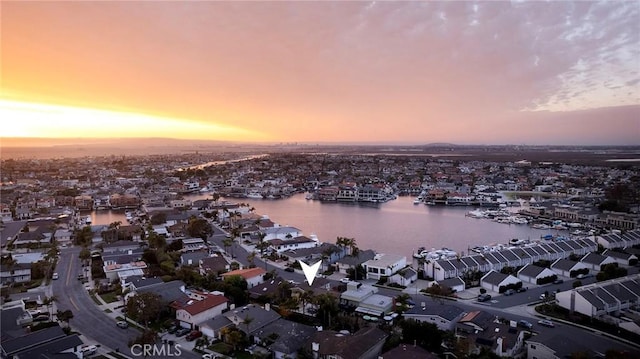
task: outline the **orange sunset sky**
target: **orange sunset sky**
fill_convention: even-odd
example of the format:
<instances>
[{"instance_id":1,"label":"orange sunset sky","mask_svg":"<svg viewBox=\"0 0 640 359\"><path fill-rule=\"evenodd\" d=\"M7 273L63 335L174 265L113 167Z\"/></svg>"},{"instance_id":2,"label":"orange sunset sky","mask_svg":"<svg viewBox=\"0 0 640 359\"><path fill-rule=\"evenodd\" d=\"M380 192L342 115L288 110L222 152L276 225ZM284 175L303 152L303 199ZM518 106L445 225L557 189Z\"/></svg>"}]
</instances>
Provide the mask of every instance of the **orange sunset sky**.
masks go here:
<instances>
[{"instance_id":1,"label":"orange sunset sky","mask_svg":"<svg viewBox=\"0 0 640 359\"><path fill-rule=\"evenodd\" d=\"M640 144L640 1L471 2L281 2L3 1L0 6L2 91L0 99L1 137L160 137L258 142L321 142L410 143L447 142L466 144Z\"/></svg>"}]
</instances>

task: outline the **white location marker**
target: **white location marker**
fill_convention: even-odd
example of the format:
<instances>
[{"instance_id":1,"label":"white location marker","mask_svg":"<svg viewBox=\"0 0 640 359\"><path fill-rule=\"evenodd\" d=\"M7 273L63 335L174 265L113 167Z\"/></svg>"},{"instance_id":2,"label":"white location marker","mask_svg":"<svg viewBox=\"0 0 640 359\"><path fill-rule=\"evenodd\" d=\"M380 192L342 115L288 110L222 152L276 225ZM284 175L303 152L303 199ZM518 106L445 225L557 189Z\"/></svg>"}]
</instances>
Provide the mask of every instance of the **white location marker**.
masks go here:
<instances>
[{"instance_id":1,"label":"white location marker","mask_svg":"<svg viewBox=\"0 0 640 359\"><path fill-rule=\"evenodd\" d=\"M320 267L322 261L321 260L312 265L308 265L302 261L298 260L308 283L311 286L313 282Z\"/></svg>"}]
</instances>

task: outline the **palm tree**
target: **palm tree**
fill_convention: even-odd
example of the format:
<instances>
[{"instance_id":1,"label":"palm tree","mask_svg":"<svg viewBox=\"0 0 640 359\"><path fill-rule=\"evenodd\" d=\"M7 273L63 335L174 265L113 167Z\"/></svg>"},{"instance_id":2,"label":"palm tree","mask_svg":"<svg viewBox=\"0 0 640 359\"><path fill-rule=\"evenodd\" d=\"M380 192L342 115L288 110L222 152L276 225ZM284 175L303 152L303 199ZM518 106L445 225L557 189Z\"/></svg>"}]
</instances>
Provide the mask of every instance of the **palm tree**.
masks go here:
<instances>
[{"instance_id":1,"label":"palm tree","mask_svg":"<svg viewBox=\"0 0 640 359\"><path fill-rule=\"evenodd\" d=\"M232 246L233 242L234 241L230 238L224 238L222 242L225 249L225 252L228 253L228 252L227 248L231 246Z\"/></svg>"},{"instance_id":2,"label":"palm tree","mask_svg":"<svg viewBox=\"0 0 640 359\"><path fill-rule=\"evenodd\" d=\"M253 251L252 252L248 254L247 259L250 265L250 267L253 267L254 265L254 260L257 252Z\"/></svg>"},{"instance_id":3,"label":"palm tree","mask_svg":"<svg viewBox=\"0 0 640 359\"><path fill-rule=\"evenodd\" d=\"M266 237L266 233L262 232L259 232L259 243L258 247L260 250L260 254L262 258L264 251L265 248L264 243L265 245L264 238Z\"/></svg>"},{"instance_id":4,"label":"palm tree","mask_svg":"<svg viewBox=\"0 0 640 359\"><path fill-rule=\"evenodd\" d=\"M314 292L311 290L307 290L302 293L301 293L299 297L301 302L302 302L302 313L304 314L306 311L306 304L311 303L313 302L314 298Z\"/></svg>"}]
</instances>

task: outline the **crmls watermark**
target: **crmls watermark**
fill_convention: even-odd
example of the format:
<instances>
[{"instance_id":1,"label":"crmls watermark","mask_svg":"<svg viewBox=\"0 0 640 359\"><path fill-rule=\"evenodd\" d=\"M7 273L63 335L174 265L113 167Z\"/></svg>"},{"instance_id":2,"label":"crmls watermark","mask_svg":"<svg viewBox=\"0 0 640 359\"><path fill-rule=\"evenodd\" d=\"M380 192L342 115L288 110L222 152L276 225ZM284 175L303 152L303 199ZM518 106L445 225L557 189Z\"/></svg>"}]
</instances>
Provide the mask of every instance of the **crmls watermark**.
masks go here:
<instances>
[{"instance_id":1,"label":"crmls watermark","mask_svg":"<svg viewBox=\"0 0 640 359\"><path fill-rule=\"evenodd\" d=\"M182 352L180 344L163 344L159 345L153 344L135 344L130 348L131 354L135 357L151 357L160 356L173 357L177 357L181 356Z\"/></svg>"}]
</instances>

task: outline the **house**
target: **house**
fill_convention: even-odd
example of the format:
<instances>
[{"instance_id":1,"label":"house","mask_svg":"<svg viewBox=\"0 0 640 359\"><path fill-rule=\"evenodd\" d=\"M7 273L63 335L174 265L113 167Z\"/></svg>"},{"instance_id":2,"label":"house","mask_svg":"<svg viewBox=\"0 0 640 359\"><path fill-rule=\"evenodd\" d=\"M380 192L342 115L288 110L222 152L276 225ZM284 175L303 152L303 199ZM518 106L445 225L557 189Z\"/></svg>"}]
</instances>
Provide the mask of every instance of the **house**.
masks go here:
<instances>
[{"instance_id":1,"label":"house","mask_svg":"<svg viewBox=\"0 0 640 359\"><path fill-rule=\"evenodd\" d=\"M463 317L459 319L457 325L456 323L456 328L460 331L467 333L471 333L483 331L495 320L495 316L487 312L483 311L471 311L473 312L466 313Z\"/></svg>"},{"instance_id":2,"label":"house","mask_svg":"<svg viewBox=\"0 0 640 359\"><path fill-rule=\"evenodd\" d=\"M391 283L395 283L403 286L407 286L412 283L418 279L417 273L412 267L407 267L402 269L393 275L389 277L388 281Z\"/></svg>"},{"instance_id":3,"label":"house","mask_svg":"<svg viewBox=\"0 0 640 359\"><path fill-rule=\"evenodd\" d=\"M9 340L3 340L0 344L1 352L3 358L47 358L51 357L70 358L78 357L78 353L83 343L79 336L75 334L67 336L60 326L54 326L23 335Z\"/></svg>"},{"instance_id":4,"label":"house","mask_svg":"<svg viewBox=\"0 0 640 359\"><path fill-rule=\"evenodd\" d=\"M5 262L0 265L0 283L4 285L12 283L25 283L31 281L31 263L18 263L11 265L7 265Z\"/></svg>"},{"instance_id":5,"label":"house","mask_svg":"<svg viewBox=\"0 0 640 359\"><path fill-rule=\"evenodd\" d=\"M319 245L309 248L301 248L293 250L288 250L281 253L288 257L290 262L297 262L298 260L315 262L315 260L321 259L325 253L332 252L332 258L324 259L330 261L328 262L333 262L333 256L339 252L339 248L335 244L327 243L323 243Z\"/></svg>"},{"instance_id":6,"label":"house","mask_svg":"<svg viewBox=\"0 0 640 359\"><path fill-rule=\"evenodd\" d=\"M25 302L22 300L15 300L3 304L0 310L0 328L2 329L0 332L0 343L10 339L16 338L24 335L26 331L23 325L32 323L32 317L25 309Z\"/></svg>"},{"instance_id":7,"label":"house","mask_svg":"<svg viewBox=\"0 0 640 359\"><path fill-rule=\"evenodd\" d=\"M171 304L172 308L176 309L176 319L182 327L194 329L201 323L211 318L221 315L228 307L229 300L225 297L221 295L206 294L203 299L200 300L190 299L185 302L177 301Z\"/></svg>"},{"instance_id":8,"label":"house","mask_svg":"<svg viewBox=\"0 0 640 359\"><path fill-rule=\"evenodd\" d=\"M251 335L258 330L281 318L281 316L276 312L271 310L269 302L263 308L255 304L250 304L243 307L236 308L222 314L234 325L240 330L246 334Z\"/></svg>"},{"instance_id":9,"label":"house","mask_svg":"<svg viewBox=\"0 0 640 359\"><path fill-rule=\"evenodd\" d=\"M362 264L367 274L367 279L374 279L378 280L384 276L389 277L403 268L406 267L406 256L391 254L378 254L372 259L367 261Z\"/></svg>"},{"instance_id":10,"label":"house","mask_svg":"<svg viewBox=\"0 0 640 359\"><path fill-rule=\"evenodd\" d=\"M456 277L447 279L441 280L440 280L433 282L442 288L449 288L454 292L460 292L465 290L466 286L465 282L459 277Z\"/></svg>"},{"instance_id":11,"label":"house","mask_svg":"<svg viewBox=\"0 0 640 359\"><path fill-rule=\"evenodd\" d=\"M603 253L604 256L612 257L611 258L620 265L627 266L632 266L638 264L638 257L632 254L607 249Z\"/></svg>"},{"instance_id":12,"label":"house","mask_svg":"<svg viewBox=\"0 0 640 359\"><path fill-rule=\"evenodd\" d=\"M186 239L182 239L182 252L198 251L203 250L208 248L205 244L204 240L200 238L184 238Z\"/></svg>"},{"instance_id":13,"label":"house","mask_svg":"<svg viewBox=\"0 0 640 359\"><path fill-rule=\"evenodd\" d=\"M185 291L185 283L179 280L173 280L175 281L163 282L157 282L137 288L136 288L125 295L125 300L130 297L139 293L153 293L159 295L164 303L169 304L180 300L187 301L189 298Z\"/></svg>"},{"instance_id":14,"label":"house","mask_svg":"<svg viewBox=\"0 0 640 359\"><path fill-rule=\"evenodd\" d=\"M208 257L208 253L203 251L197 251L193 252L189 252L183 253L180 257L180 265L183 266L199 266L201 260L202 260Z\"/></svg>"},{"instance_id":15,"label":"house","mask_svg":"<svg viewBox=\"0 0 640 359\"><path fill-rule=\"evenodd\" d=\"M266 272L263 268L256 267L254 268L240 269L224 273L221 276L225 278L233 276L240 276L247 281L248 289L263 282L264 281L263 277Z\"/></svg>"},{"instance_id":16,"label":"house","mask_svg":"<svg viewBox=\"0 0 640 359\"><path fill-rule=\"evenodd\" d=\"M271 351L274 359L296 358L298 352L308 341L311 336L316 332L316 328L311 326L294 322L280 318L253 332L254 340Z\"/></svg>"},{"instance_id":17,"label":"house","mask_svg":"<svg viewBox=\"0 0 640 359\"><path fill-rule=\"evenodd\" d=\"M634 275L591 284L576 288L570 291L560 292L556 294L556 299L561 307L592 317L596 317L606 314L617 314L621 311L640 304L640 274Z\"/></svg>"},{"instance_id":18,"label":"house","mask_svg":"<svg viewBox=\"0 0 640 359\"><path fill-rule=\"evenodd\" d=\"M519 279L511 275L505 274L493 270L481 277L480 283L481 287L494 292L502 293L507 289L507 286L512 286L517 287L518 285L522 286L522 281Z\"/></svg>"},{"instance_id":19,"label":"house","mask_svg":"<svg viewBox=\"0 0 640 359\"><path fill-rule=\"evenodd\" d=\"M120 264L118 263L103 264L103 269L107 279L111 281L118 279L121 281L125 279L130 276L140 276L144 275L144 272L148 265L143 261L137 261L133 262Z\"/></svg>"},{"instance_id":20,"label":"house","mask_svg":"<svg viewBox=\"0 0 640 359\"><path fill-rule=\"evenodd\" d=\"M538 334L526 340L527 359L559 359L570 358L573 353L578 352L584 352L589 354L589 357L595 357L595 353L582 344L581 340L575 338L573 339L555 331L543 331Z\"/></svg>"},{"instance_id":21,"label":"house","mask_svg":"<svg viewBox=\"0 0 640 359\"><path fill-rule=\"evenodd\" d=\"M359 306L362 301L368 297L378 292L378 288L368 285L357 282L348 282L347 285L347 290L341 293L340 299L340 303L344 305L355 307Z\"/></svg>"},{"instance_id":22,"label":"house","mask_svg":"<svg viewBox=\"0 0 640 359\"><path fill-rule=\"evenodd\" d=\"M266 241L270 241L274 239L279 239L284 240L297 237L302 235L301 231L297 228L293 227L284 226L280 227L268 227L263 229L262 231L265 235L264 240Z\"/></svg>"},{"instance_id":23,"label":"house","mask_svg":"<svg viewBox=\"0 0 640 359\"><path fill-rule=\"evenodd\" d=\"M215 274L223 272L226 272L230 270L230 265L225 258L221 255L215 253L210 256L199 260L199 271L201 275L205 276L209 274Z\"/></svg>"},{"instance_id":24,"label":"house","mask_svg":"<svg viewBox=\"0 0 640 359\"><path fill-rule=\"evenodd\" d=\"M276 295L279 289L280 284L285 280L280 277L277 277L272 279L252 287L252 288L248 289L249 297L254 300L263 297L270 297Z\"/></svg>"},{"instance_id":25,"label":"house","mask_svg":"<svg viewBox=\"0 0 640 359\"><path fill-rule=\"evenodd\" d=\"M407 319L412 319L423 322L435 324L440 330L447 331L453 331L458 321L462 318L465 313L462 309L456 306L447 304L432 304L428 305L418 306L417 305L403 313L402 316Z\"/></svg>"},{"instance_id":26,"label":"house","mask_svg":"<svg viewBox=\"0 0 640 359\"><path fill-rule=\"evenodd\" d=\"M311 238L304 236L297 236L292 238L282 239L278 238L270 240L269 243L273 249L280 253L290 250L294 250L308 248L313 248L319 246L319 241L315 235L311 235Z\"/></svg>"},{"instance_id":27,"label":"house","mask_svg":"<svg viewBox=\"0 0 640 359\"><path fill-rule=\"evenodd\" d=\"M62 229L57 229L54 234L54 237L57 242L63 246L65 246L71 243L72 239L72 233L70 230Z\"/></svg>"},{"instance_id":28,"label":"house","mask_svg":"<svg viewBox=\"0 0 640 359\"><path fill-rule=\"evenodd\" d=\"M425 359L436 359L440 358L437 355L427 351L421 347L413 345L402 344L384 353L379 356L380 359L418 359L416 358Z\"/></svg>"},{"instance_id":29,"label":"house","mask_svg":"<svg viewBox=\"0 0 640 359\"><path fill-rule=\"evenodd\" d=\"M381 351L383 345L387 337L386 333L376 327L366 327L352 334L344 334L329 330L318 331L313 334L311 339L310 348L314 358L321 359L377 359Z\"/></svg>"},{"instance_id":30,"label":"house","mask_svg":"<svg viewBox=\"0 0 640 359\"><path fill-rule=\"evenodd\" d=\"M483 347L488 349L492 352L501 357L513 358L518 356L522 351L524 347L524 339L525 331L518 330L517 327L511 327L508 325L496 322L491 322L485 330L468 335L467 338L472 339L475 347L470 352L478 355Z\"/></svg>"},{"instance_id":31,"label":"house","mask_svg":"<svg viewBox=\"0 0 640 359\"><path fill-rule=\"evenodd\" d=\"M388 314L392 311L394 302L393 298L386 296L378 294L372 294L361 300L355 311L367 315L380 316Z\"/></svg>"},{"instance_id":32,"label":"house","mask_svg":"<svg viewBox=\"0 0 640 359\"><path fill-rule=\"evenodd\" d=\"M517 278L524 282L532 284L543 284L551 282L557 279L557 274L553 271L547 268L542 267L531 264L529 264L521 268L517 273Z\"/></svg>"},{"instance_id":33,"label":"house","mask_svg":"<svg viewBox=\"0 0 640 359\"><path fill-rule=\"evenodd\" d=\"M222 329L233 326L233 322L224 315L221 315L216 317L211 318L199 324L199 329L203 334L205 336L212 340L222 340Z\"/></svg>"},{"instance_id":34,"label":"house","mask_svg":"<svg viewBox=\"0 0 640 359\"><path fill-rule=\"evenodd\" d=\"M103 247L103 253L122 252L132 251L140 249L140 243L129 240L120 240L112 243L104 244Z\"/></svg>"},{"instance_id":35,"label":"house","mask_svg":"<svg viewBox=\"0 0 640 359\"><path fill-rule=\"evenodd\" d=\"M602 255L595 253L589 253L583 257L580 261L587 266L590 270L599 271L607 264L616 263L616 261L614 258Z\"/></svg>"},{"instance_id":36,"label":"house","mask_svg":"<svg viewBox=\"0 0 640 359\"><path fill-rule=\"evenodd\" d=\"M589 270L589 266L582 262L574 261L567 259L559 259L551 264L551 270L558 274L560 276L571 278L575 277L581 273L588 274Z\"/></svg>"},{"instance_id":37,"label":"house","mask_svg":"<svg viewBox=\"0 0 640 359\"><path fill-rule=\"evenodd\" d=\"M349 268L353 269L359 265L361 265L365 262L374 258L376 253L372 250L368 249L369 250L364 250L359 252L357 256L345 256L337 260L336 263L338 267L338 271L346 275Z\"/></svg>"}]
</instances>

